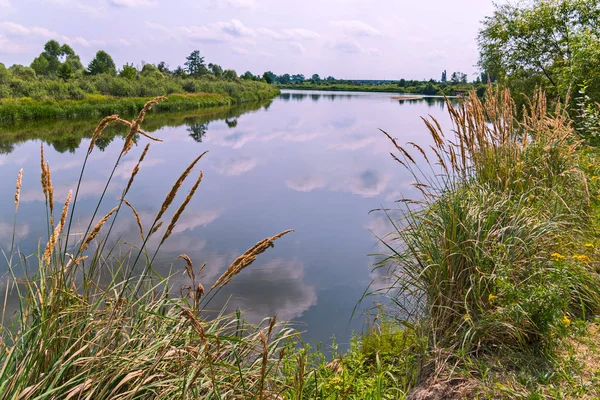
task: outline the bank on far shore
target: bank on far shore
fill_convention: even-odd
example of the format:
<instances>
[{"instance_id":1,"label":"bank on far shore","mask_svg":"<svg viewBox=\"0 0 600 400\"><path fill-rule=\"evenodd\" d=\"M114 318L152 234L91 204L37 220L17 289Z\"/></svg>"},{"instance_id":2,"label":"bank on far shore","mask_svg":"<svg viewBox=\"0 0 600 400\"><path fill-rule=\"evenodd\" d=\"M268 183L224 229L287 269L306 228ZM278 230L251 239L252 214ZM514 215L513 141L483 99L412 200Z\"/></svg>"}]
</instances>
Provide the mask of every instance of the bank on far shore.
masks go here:
<instances>
[{"instance_id":1,"label":"bank on far shore","mask_svg":"<svg viewBox=\"0 0 600 400\"><path fill-rule=\"evenodd\" d=\"M123 97L91 94L80 100L58 100L50 98L46 99L18 98L0 99L0 123L11 123L28 120L55 119L70 119L96 117L102 117L114 114L127 115L134 115L152 97ZM252 90L227 93L175 93L167 95L168 100L161 103L155 107L154 112L181 111L210 108L211 107L232 106L252 102L267 100L275 97L280 93L279 89L266 84Z\"/></svg>"}]
</instances>

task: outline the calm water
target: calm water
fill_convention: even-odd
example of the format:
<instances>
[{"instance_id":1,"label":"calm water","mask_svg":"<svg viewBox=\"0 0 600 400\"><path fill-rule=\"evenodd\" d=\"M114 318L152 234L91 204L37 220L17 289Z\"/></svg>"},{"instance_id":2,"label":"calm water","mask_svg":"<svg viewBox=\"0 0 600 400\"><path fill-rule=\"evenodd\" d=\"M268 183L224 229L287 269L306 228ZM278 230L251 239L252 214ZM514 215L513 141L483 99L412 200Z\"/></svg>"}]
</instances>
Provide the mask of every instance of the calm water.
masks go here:
<instances>
[{"instance_id":1,"label":"calm water","mask_svg":"<svg viewBox=\"0 0 600 400\"><path fill-rule=\"evenodd\" d=\"M415 194L410 186L411 178L389 155L392 145L378 129L384 129L403 143L410 141L426 146L431 143L420 116L433 115L446 127L449 123L443 103L436 99L406 102L394 101L391 94L300 92L288 91L268 104L215 113L208 116L178 115L151 116L143 127L165 141L152 145L128 198L141 214L144 225L148 227L173 182L192 160L206 149L210 151L199 163L205 177L197 193L169 241L163 246L157 265L166 274L172 267L176 273L174 287L184 283L181 262L174 261L177 254L186 253L199 265L206 262L204 284L209 287L235 257L260 240L286 229L295 229L233 280L214 307L242 308L251 321L272 315L296 321L308 341L328 342L334 334L340 343L347 343L352 328L360 332L364 318L359 315L350 321L352 310L374 276L371 270L378 257L368 255L382 251L374 235L385 235L391 228L384 215L371 209L395 206L394 200ZM0 193L0 244L5 251L11 242L14 183L20 167L25 170L17 234L20 251L27 255L36 252L41 237L46 237L44 208L39 176L39 148L42 141L51 167L57 204L64 200L69 189L74 189L94 122L59 122L0 129ZM108 131L91 155L75 216L80 232L92 213L110 170L123 144L122 131ZM119 167L101 210L101 215L113 207L145 143L142 138ZM119 215L115 229L124 241L139 244L138 228L131 214L126 210ZM0 265L0 272L6 272L6 265Z\"/></svg>"}]
</instances>

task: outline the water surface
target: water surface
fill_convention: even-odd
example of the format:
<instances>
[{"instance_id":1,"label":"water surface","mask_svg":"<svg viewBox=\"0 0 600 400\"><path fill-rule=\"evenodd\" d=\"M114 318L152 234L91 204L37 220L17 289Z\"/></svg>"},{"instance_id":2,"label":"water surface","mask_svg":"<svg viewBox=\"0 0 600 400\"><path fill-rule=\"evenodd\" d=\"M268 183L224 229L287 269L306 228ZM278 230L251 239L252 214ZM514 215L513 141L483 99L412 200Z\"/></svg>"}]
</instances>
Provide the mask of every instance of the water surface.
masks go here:
<instances>
[{"instance_id":1,"label":"water surface","mask_svg":"<svg viewBox=\"0 0 600 400\"><path fill-rule=\"evenodd\" d=\"M420 117L430 114L447 127L449 123L441 99L398 102L386 93L286 92L269 103L228 110L211 110L208 115L150 115L143 128L165 141L152 145L128 199L140 213L147 228L174 181L192 160L206 149L210 151L198 164L204 172L204 180L170 239L163 247L156 264L163 273L175 272L174 286L185 283L182 264L174 259L185 252L198 264L207 263L203 283L209 287L235 258L258 241L287 229L295 229L235 279L212 305L217 309L226 303L229 309L241 308L253 322L274 314L280 318L296 321L306 340L329 342L333 335L343 344L349 340L351 329L361 331L363 320L360 314L351 321L352 310L373 278L372 267L378 258L369 254L382 252L375 235L383 236L392 229L385 215L370 210L395 206L394 200L415 194L410 185L412 178L389 154L394 148L378 128L384 129L403 143L410 141L427 147L431 141ZM41 240L43 247L47 238L43 198L39 176L39 149L42 142L51 168L57 203L63 202L69 189L74 189L95 121L55 121L0 128L0 193L0 246L7 251L12 231L14 181L20 168L25 171L18 221L17 241L23 254L35 253ZM122 148L124 130L108 130L91 154L75 215L79 235L89 220L114 162ZM101 215L114 206L146 141L143 137L121 163L101 209ZM126 209L120 215L113 230L126 242L140 244L137 224ZM0 265L0 272L6 272L6 265Z\"/></svg>"}]
</instances>

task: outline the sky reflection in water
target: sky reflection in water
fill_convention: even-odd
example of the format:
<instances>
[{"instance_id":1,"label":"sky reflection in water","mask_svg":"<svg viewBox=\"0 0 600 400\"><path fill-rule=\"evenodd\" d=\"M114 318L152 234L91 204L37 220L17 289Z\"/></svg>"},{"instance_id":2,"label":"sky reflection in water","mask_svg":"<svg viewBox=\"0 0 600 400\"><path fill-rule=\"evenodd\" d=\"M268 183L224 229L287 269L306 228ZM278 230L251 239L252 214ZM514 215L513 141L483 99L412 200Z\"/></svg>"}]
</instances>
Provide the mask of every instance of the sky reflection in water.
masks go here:
<instances>
[{"instance_id":1,"label":"sky reflection in water","mask_svg":"<svg viewBox=\"0 0 600 400\"><path fill-rule=\"evenodd\" d=\"M217 309L227 302L228 309L243 308L251 321L275 314L280 318L297 321L307 340L328 342L334 334L340 343L348 342L351 329L361 330L363 318L359 315L350 323L352 310L375 275L370 271L377 258L369 255L383 251L374 235L383 236L392 230L384 214L368 211L383 207L395 207L393 200L418 194L410 187L411 177L388 154L394 149L378 128L384 129L403 143L411 141L426 147L431 143L420 116L433 115L447 128L449 124L442 101L436 100L398 102L385 93L341 93L285 92L270 104L216 114L210 117L176 116L153 116L144 127L165 141L152 145L128 198L140 213L144 226L148 227L172 184L192 159L205 150L210 152L198 163L204 172L204 180L168 242L163 247L156 264L165 275L172 267L175 272L174 288L186 283L181 262L174 262L177 255L187 253L197 265L207 262L203 283L209 287L235 258L259 240L287 229L295 229L234 280L211 306ZM19 167L25 170L18 224L17 237L21 253L36 253L40 238L45 236L43 201L39 180L39 139L35 139L37 130L44 131L49 126L37 125L15 127L11 139L2 139L0 156L1 190L0 246L6 251L11 238L14 183ZM61 122L52 127L53 134L45 133L46 158L51 165L57 203L64 201L69 189L74 189L89 140L94 123ZM118 132L113 132L90 157L75 216L75 234L83 232L122 145ZM136 146L117 169L100 214L113 207L143 147ZM130 212L124 209L114 227L124 241L139 244L138 228ZM1 264L0 272L6 272L6 264Z\"/></svg>"}]
</instances>

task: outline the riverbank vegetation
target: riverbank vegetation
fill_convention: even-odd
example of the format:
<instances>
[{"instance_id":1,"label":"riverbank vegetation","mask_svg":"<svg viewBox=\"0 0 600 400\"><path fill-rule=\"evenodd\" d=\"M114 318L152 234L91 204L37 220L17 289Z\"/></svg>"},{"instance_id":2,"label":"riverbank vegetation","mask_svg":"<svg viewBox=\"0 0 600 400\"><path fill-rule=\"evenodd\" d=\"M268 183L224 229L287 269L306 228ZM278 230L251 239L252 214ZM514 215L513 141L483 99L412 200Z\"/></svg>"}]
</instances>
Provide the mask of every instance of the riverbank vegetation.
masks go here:
<instances>
[{"instance_id":1,"label":"riverbank vegetation","mask_svg":"<svg viewBox=\"0 0 600 400\"><path fill-rule=\"evenodd\" d=\"M49 41L40 55L32 63L30 67L15 64L9 68L0 63L0 122L14 122L20 120L48 118L60 118L101 117L115 113L133 116L147 101L156 96L170 95L170 102L156 107L157 111L177 111L261 101L275 97L280 90L263 82L239 79L235 71L222 69L219 65L205 62L198 51L194 51L186 59L185 68L181 67L171 71L165 63L145 64L140 70L128 63L118 70L109 54L103 51L98 52L87 68L83 67L77 55L69 45L61 45L55 41Z\"/></svg>"},{"instance_id":2,"label":"riverbank vegetation","mask_svg":"<svg viewBox=\"0 0 600 400\"><path fill-rule=\"evenodd\" d=\"M318 74L314 74L311 78L307 79L301 74L293 75L286 74L279 76L266 71L261 79L282 89L315 90L344 91L379 92L398 93L404 93L428 95L442 95L451 96L464 94L474 89L478 91L479 95L483 95L486 87L488 78L486 74L482 74L470 83L466 74L459 72L453 72L448 79L447 71L442 71L441 80L410 80L402 79L398 81L356 80L347 80L337 79L333 77L321 78ZM261 78L247 73L242 76L243 79L257 80Z\"/></svg>"}]
</instances>

